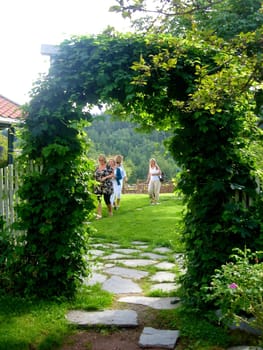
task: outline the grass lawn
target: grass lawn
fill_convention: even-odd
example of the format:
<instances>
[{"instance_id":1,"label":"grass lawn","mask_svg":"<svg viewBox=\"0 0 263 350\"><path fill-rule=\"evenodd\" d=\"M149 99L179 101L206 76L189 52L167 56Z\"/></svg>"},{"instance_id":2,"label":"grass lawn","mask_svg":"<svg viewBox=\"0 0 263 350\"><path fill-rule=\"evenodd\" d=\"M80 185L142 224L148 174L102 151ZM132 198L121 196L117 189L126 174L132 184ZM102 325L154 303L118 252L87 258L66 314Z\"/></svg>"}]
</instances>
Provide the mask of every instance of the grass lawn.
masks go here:
<instances>
[{"instance_id":1,"label":"grass lawn","mask_svg":"<svg viewBox=\"0 0 263 350\"><path fill-rule=\"evenodd\" d=\"M21 298L0 297L0 350L20 350L37 349L41 350L52 349L56 349L66 335L72 332L72 328L67 324L65 317L67 310L74 308L80 308L88 310L97 310L110 307L113 299L110 294L100 290L97 286L85 289L78 294L76 300L69 302L53 302L34 300L29 301ZM139 195L129 195L122 196L121 207L118 211L114 211L113 217L108 217L106 211L105 205L103 203L103 212L104 218L100 220L93 220L92 225L95 229L92 239L94 240L103 238L109 242L117 242L124 246L130 246L132 241L137 240L147 241L151 245L168 246L172 247L177 251L182 251L182 244L180 241L180 225L182 205L181 200L176 198L173 194L162 194L160 200L162 204L150 207L148 196L143 194Z\"/></svg>"},{"instance_id":2,"label":"grass lawn","mask_svg":"<svg viewBox=\"0 0 263 350\"><path fill-rule=\"evenodd\" d=\"M145 194L127 194L122 196L120 209L113 212L113 217L109 217L105 205L103 207L103 218L100 220L94 220L93 225L97 231L93 236L96 240L96 237L103 238L110 242L117 242L125 246L132 246L131 242L137 240L145 241L154 246L163 246L172 247L175 251L180 252L184 249L181 240L180 230L182 224L181 220L183 207L182 200L177 198L174 194L160 194L160 205L150 205L148 196Z\"/></svg>"},{"instance_id":3,"label":"grass lawn","mask_svg":"<svg viewBox=\"0 0 263 350\"><path fill-rule=\"evenodd\" d=\"M52 350L58 349L65 337L74 331L74 327L69 326L65 317L67 311L71 309L100 310L111 306L113 300L112 295L102 290L96 286L93 287L85 288L79 292L75 300L71 302L48 301L36 300L28 300L21 298L14 298L6 296L0 297L0 350Z\"/></svg>"},{"instance_id":4,"label":"grass lawn","mask_svg":"<svg viewBox=\"0 0 263 350\"><path fill-rule=\"evenodd\" d=\"M65 318L66 312L71 309L98 310L109 308L114 304L114 297L97 286L83 288L72 301L52 301L30 300L0 296L0 350L55 350L59 348L65 337L74 332L74 327L69 325ZM161 246L171 247L175 252L183 252L184 250L181 240L182 216L183 204L181 199L176 197L172 194L160 194L160 205L151 206L147 195L126 194L122 196L120 209L114 212L113 217L108 217L105 205L103 205L103 218L99 220L92 220L91 225L95 228L91 240L95 242L103 239L104 242L117 243L124 247L132 247L132 242L138 240L147 242L150 247ZM160 318L164 326L180 329L183 349L200 350L223 350L222 344L229 343L228 335L224 330L205 321L200 315L196 316L192 313L188 314L183 310L160 310Z\"/></svg>"}]
</instances>

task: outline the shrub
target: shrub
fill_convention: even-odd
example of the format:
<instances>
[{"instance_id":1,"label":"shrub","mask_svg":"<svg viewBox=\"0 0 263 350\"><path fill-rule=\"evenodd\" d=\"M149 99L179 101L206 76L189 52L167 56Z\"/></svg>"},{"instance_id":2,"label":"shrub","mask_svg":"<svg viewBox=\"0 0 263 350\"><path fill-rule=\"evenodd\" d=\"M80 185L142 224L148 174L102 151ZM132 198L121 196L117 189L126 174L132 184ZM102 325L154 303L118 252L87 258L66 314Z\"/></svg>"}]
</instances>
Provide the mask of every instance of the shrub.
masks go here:
<instances>
[{"instance_id":1,"label":"shrub","mask_svg":"<svg viewBox=\"0 0 263 350\"><path fill-rule=\"evenodd\" d=\"M0 216L0 290L4 291L8 291L12 288L13 282L10 274L10 270L9 268L10 262L14 256L14 252L15 242L14 236L9 233L8 232L5 228L5 223L3 219L4 218Z\"/></svg>"},{"instance_id":2,"label":"shrub","mask_svg":"<svg viewBox=\"0 0 263 350\"><path fill-rule=\"evenodd\" d=\"M212 279L211 286L207 288L210 292L207 297L208 300L213 300L215 305L219 307L222 314L221 319L224 323L229 324L234 322L238 325L243 322L260 330L263 331L263 263L258 261L258 257L263 252L257 252L253 253L248 248L243 251L239 249L233 249L236 253L231 256L233 261L227 263L217 270Z\"/></svg>"}]
</instances>

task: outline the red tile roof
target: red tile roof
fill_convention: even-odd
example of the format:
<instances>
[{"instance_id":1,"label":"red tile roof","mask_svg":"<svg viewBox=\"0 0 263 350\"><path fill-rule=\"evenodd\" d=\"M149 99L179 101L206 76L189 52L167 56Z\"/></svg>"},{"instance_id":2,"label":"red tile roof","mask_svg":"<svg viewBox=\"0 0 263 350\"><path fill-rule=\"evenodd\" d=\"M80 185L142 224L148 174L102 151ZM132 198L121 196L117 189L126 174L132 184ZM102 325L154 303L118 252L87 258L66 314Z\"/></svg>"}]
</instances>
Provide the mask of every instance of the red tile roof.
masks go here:
<instances>
[{"instance_id":1,"label":"red tile roof","mask_svg":"<svg viewBox=\"0 0 263 350\"><path fill-rule=\"evenodd\" d=\"M20 105L1 95L0 96L0 117L15 119L23 117L22 116L22 110L20 109Z\"/></svg>"}]
</instances>

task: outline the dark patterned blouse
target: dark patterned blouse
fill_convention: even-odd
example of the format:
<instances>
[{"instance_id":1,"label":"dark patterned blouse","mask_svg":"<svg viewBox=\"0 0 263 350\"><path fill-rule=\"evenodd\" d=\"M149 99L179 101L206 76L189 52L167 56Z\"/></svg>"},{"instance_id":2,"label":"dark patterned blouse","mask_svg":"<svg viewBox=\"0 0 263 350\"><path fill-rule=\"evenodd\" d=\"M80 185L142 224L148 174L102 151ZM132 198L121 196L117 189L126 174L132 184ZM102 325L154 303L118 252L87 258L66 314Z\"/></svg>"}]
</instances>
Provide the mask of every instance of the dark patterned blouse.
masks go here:
<instances>
[{"instance_id":1,"label":"dark patterned blouse","mask_svg":"<svg viewBox=\"0 0 263 350\"><path fill-rule=\"evenodd\" d=\"M103 170L99 170L98 166L95 171L95 180L101 183L99 185L95 187L94 192L94 193L98 195L107 194L111 195L113 192L113 186L112 179L106 179L105 181L101 182L101 178L103 178L107 176L112 174L114 170L109 166L107 165Z\"/></svg>"}]
</instances>

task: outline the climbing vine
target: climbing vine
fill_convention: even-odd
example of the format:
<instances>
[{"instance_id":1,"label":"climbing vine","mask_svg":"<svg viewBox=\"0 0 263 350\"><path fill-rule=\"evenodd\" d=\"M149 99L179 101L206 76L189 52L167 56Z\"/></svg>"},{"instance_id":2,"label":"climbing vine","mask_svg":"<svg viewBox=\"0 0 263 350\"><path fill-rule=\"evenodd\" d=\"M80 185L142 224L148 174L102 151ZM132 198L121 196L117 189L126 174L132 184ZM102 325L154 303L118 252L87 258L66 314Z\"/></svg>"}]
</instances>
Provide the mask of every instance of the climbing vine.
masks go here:
<instances>
[{"instance_id":1,"label":"climbing vine","mask_svg":"<svg viewBox=\"0 0 263 350\"><path fill-rule=\"evenodd\" d=\"M14 272L14 291L26 295L36 295L40 297L67 296L72 296L76 290L83 277L89 273L87 258L90 227L86 222L90 221L95 204L92 192L93 187L92 178L94 165L88 158L88 146L83 129L89 118L89 114L85 115L79 106L75 106L67 92L53 89L60 79L52 80L47 79L42 81L35 92L31 103L28 107L26 122L23 134L23 153L20 160L20 164L31 165L31 172L26 172L19 193L22 200L17 209L20 220L16 226L26 234L19 236L17 249L18 255L9 268Z\"/></svg>"},{"instance_id":2,"label":"climbing vine","mask_svg":"<svg viewBox=\"0 0 263 350\"><path fill-rule=\"evenodd\" d=\"M166 35L122 35L112 32L92 37L76 37L66 41L60 45L47 77L42 80L33 92L25 127L23 158L42 163L42 172L27 176L20 194L24 201L19 208L21 222L26 230L22 253L22 267L20 277L21 285L35 291L40 279L42 292L51 285L50 294L59 293L65 289L71 293L84 270L83 253L86 249L87 238L82 225L86 217L93 209L91 164L86 157L88 151L82 141L80 121L87 117L92 106L106 104L108 110L124 119L131 119L147 129L171 130L174 136L168 141L170 151L182 168L178 186L184 194L187 206L183 236L186 245L187 265L188 270L182 281L187 301L199 307L203 304L201 287L208 284L215 269L226 261L233 247L248 247L259 250L263 248L262 221L262 199L257 190L256 181L256 168L250 150L250 143L262 134L256 126L254 98L257 82L258 60L245 48L258 40L255 36L247 36L242 47L237 45L230 48L221 40L211 37L209 41L191 35L182 39ZM22 275L26 275L28 281L22 281Z\"/></svg>"}]
</instances>

